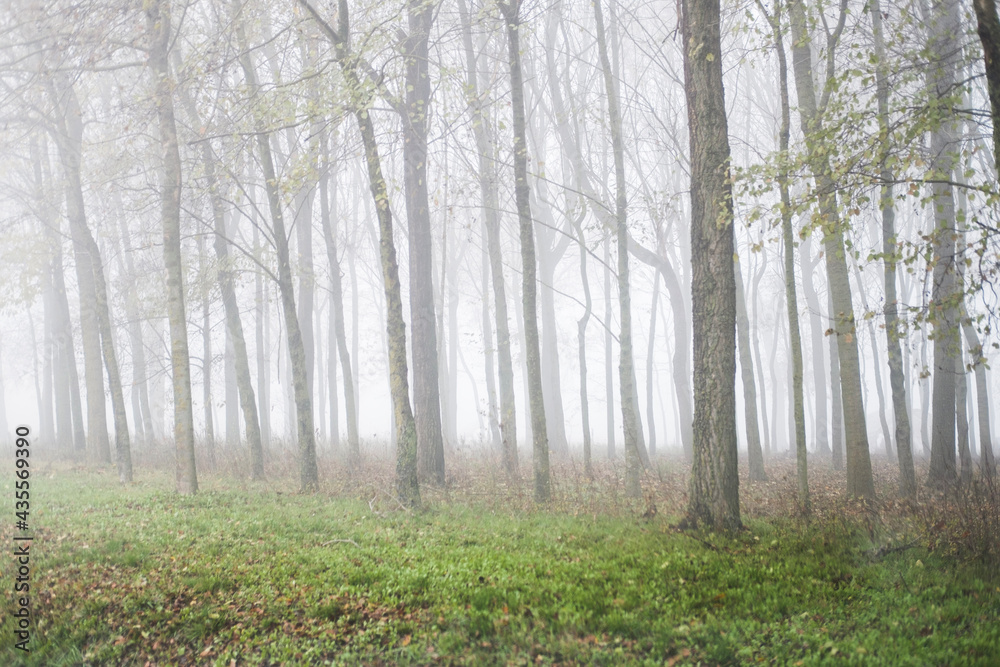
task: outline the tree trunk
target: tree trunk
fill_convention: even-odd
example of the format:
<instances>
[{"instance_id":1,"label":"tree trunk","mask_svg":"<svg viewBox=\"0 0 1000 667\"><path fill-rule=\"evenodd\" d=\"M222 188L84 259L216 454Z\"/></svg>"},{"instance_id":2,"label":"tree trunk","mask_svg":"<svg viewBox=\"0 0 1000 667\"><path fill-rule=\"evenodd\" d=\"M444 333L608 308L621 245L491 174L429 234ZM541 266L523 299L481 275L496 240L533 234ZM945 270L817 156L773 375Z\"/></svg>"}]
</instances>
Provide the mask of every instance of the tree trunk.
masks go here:
<instances>
[{"instance_id":1,"label":"tree trunk","mask_svg":"<svg viewBox=\"0 0 1000 667\"><path fill-rule=\"evenodd\" d=\"M257 387L257 391L259 395L260 415L260 436L262 449L269 446L271 441L270 402L270 366L268 360L268 344L270 339L268 311L268 305L263 287L263 278L259 269L255 274L255 332ZM255 253L259 251L258 233L255 226L253 242Z\"/></svg>"},{"instance_id":2,"label":"tree trunk","mask_svg":"<svg viewBox=\"0 0 1000 667\"><path fill-rule=\"evenodd\" d=\"M757 414L757 396L750 344L749 321L746 308L746 299L740 266L734 268L735 288L736 319L740 368L742 377L744 393L744 407L748 452L749 477L751 481L767 481L767 476L765 470Z\"/></svg>"},{"instance_id":3,"label":"tree trunk","mask_svg":"<svg viewBox=\"0 0 1000 667\"><path fill-rule=\"evenodd\" d=\"M360 459L360 444L357 417L354 372L348 347L344 322L343 290L336 232L333 222L338 216L337 181L332 176L332 165L326 162L319 182L321 213L321 222L329 266L331 283L330 330L331 346L330 351L331 417L336 416L335 357L339 355L343 378L348 438L348 460L350 465L356 465ZM321 138L321 152L325 155L330 155L326 148L327 136ZM339 437L331 418L331 428L336 442ZM336 341L336 355L333 345Z\"/></svg>"},{"instance_id":4,"label":"tree trunk","mask_svg":"<svg viewBox=\"0 0 1000 667\"><path fill-rule=\"evenodd\" d=\"M682 0L681 23L691 162L691 183L692 313L694 337L694 433L692 470L686 524L711 526L728 532L741 528L737 468L737 441L735 407L736 323L733 218L729 165L730 153L722 76L719 0Z\"/></svg>"},{"instance_id":5,"label":"tree trunk","mask_svg":"<svg viewBox=\"0 0 1000 667\"><path fill-rule=\"evenodd\" d=\"M383 173L373 124L370 115L370 99L358 99L364 89L360 82L357 61L351 54L349 46L349 20L347 0L338 0L338 27L335 31L305 0L299 0L319 24L333 45L349 90L354 92L349 104L358 123L364 149L370 189L377 213L380 242L380 256L386 302L390 387L394 408L397 456L396 475L397 492L402 503L408 506L418 506L420 502L417 455L417 433L409 396L405 333L398 265L393 238L393 223L388 193ZM431 316L430 326L435 325Z\"/></svg>"},{"instance_id":6,"label":"tree trunk","mask_svg":"<svg viewBox=\"0 0 1000 667\"><path fill-rule=\"evenodd\" d=\"M519 477L518 462L514 378L500 240L500 219L498 213L497 175L490 129L490 121L481 99L478 87L478 69L471 38L472 28L464 0L459 0L459 9L463 32L463 42L466 60L469 102L477 148L479 179L482 200L482 212L486 234L486 243L493 293L497 345L501 448L505 470L510 480Z\"/></svg>"},{"instance_id":7,"label":"tree trunk","mask_svg":"<svg viewBox=\"0 0 1000 667\"><path fill-rule=\"evenodd\" d=\"M991 115L993 127L993 146L997 177L1000 179L1000 23L995 0L972 0L977 18L978 33L982 43L988 94L991 105Z\"/></svg>"},{"instance_id":8,"label":"tree trunk","mask_svg":"<svg viewBox=\"0 0 1000 667\"><path fill-rule=\"evenodd\" d=\"M831 362L830 369L832 403L831 412L832 465L835 470L842 470L844 466L844 411L842 397L842 391L837 389L842 386L842 379L840 366L839 344L836 335L829 335L827 340ZM828 291L827 303L829 312L833 313L832 297Z\"/></svg>"},{"instance_id":9,"label":"tree trunk","mask_svg":"<svg viewBox=\"0 0 1000 667\"><path fill-rule=\"evenodd\" d=\"M883 182L881 191L883 272L885 299L884 312L891 394L894 414L894 433L900 472L900 496L907 498L916 498L916 484L912 450L912 439L908 410L907 390L903 374L903 363L900 345L901 333L898 320L898 303L896 279L896 267L897 259L894 200L892 181L894 177L885 155L880 157L880 176ZM889 90L885 69L885 51L880 0L872 0L870 6L872 20L876 62L875 74L879 129L884 145L888 145L889 123L888 102Z\"/></svg>"},{"instance_id":10,"label":"tree trunk","mask_svg":"<svg viewBox=\"0 0 1000 667\"><path fill-rule=\"evenodd\" d=\"M92 247L86 240L91 236L87 225L80 177L83 129L80 110L75 91L71 85L52 82L50 91L58 111L57 146L64 171L66 204L74 253L80 301L80 315L87 403L87 450L91 459L100 462L110 462L110 447L107 427L100 330L97 303L97 291L94 267L100 260L92 255Z\"/></svg>"},{"instance_id":11,"label":"tree trunk","mask_svg":"<svg viewBox=\"0 0 1000 667\"><path fill-rule=\"evenodd\" d=\"M428 42L436 4L422 0L407 0L408 33L402 43L406 74L405 111L402 115L405 202L408 228L411 337L411 348L413 367L413 394L419 456L418 469L421 477L440 485L446 480L441 415L437 338L433 289L433 250L427 184L427 122L431 97Z\"/></svg>"},{"instance_id":12,"label":"tree trunk","mask_svg":"<svg viewBox=\"0 0 1000 667\"><path fill-rule=\"evenodd\" d=\"M819 459L830 458L832 454L829 438L829 402L827 398L828 377L824 360L824 331L820 317L822 310L814 282L813 271L817 261L811 257L811 236L807 236L800 242L800 265L802 270L804 295L809 314L812 378L814 383L816 440L815 451Z\"/></svg>"},{"instance_id":13,"label":"tree trunk","mask_svg":"<svg viewBox=\"0 0 1000 667\"><path fill-rule=\"evenodd\" d=\"M642 464L639 450L640 442L641 421L638 414L631 326L630 278L629 273L627 215L627 197L624 164L624 150L617 84L613 77L606 43L603 17L599 0L594 0L594 7L598 47L604 75L605 90L608 100L608 108L615 167L616 193L616 231L618 262L618 284L620 315L619 349L619 376L626 457L626 494L636 499L642 492L640 478Z\"/></svg>"},{"instance_id":14,"label":"tree trunk","mask_svg":"<svg viewBox=\"0 0 1000 667\"><path fill-rule=\"evenodd\" d=\"M654 275L654 284L651 302L650 327L647 345L646 372L646 407L649 437L648 442L648 452L651 457L656 454L656 437L654 413L654 361L657 307L659 298L659 282L660 274L657 270Z\"/></svg>"},{"instance_id":15,"label":"tree trunk","mask_svg":"<svg viewBox=\"0 0 1000 667\"><path fill-rule=\"evenodd\" d=\"M163 164L161 191L161 213L164 241L164 259L167 276L167 308L170 331L174 408L174 433L176 452L176 485L178 493L189 494L198 491L194 445L193 412L188 343L185 312L180 230L181 189L182 185L181 167L172 95L174 87L168 68L168 51L170 47L171 21L168 3L164 0L156 0L147 6L147 29L150 35L150 49L149 64L157 83L155 96Z\"/></svg>"},{"instance_id":16,"label":"tree trunk","mask_svg":"<svg viewBox=\"0 0 1000 667\"><path fill-rule=\"evenodd\" d=\"M613 334L610 327L613 316L611 293L611 282L610 235L606 234L603 241L604 289L604 312L605 334L604 341L605 363L606 409L607 437L607 454L609 460L614 460L616 456L616 433L614 415L613 349Z\"/></svg>"},{"instance_id":17,"label":"tree trunk","mask_svg":"<svg viewBox=\"0 0 1000 667\"><path fill-rule=\"evenodd\" d=\"M520 0L514 0L514 4L498 3L506 25L513 119L513 152L516 206L518 214L522 272L522 300L528 381L527 390L529 399L533 445L534 495L537 502L547 502L551 496L547 431L542 389L537 310L536 266L534 232L529 200L530 195L527 172L527 147L524 97L519 40L520 20L519 16Z\"/></svg>"},{"instance_id":18,"label":"tree trunk","mask_svg":"<svg viewBox=\"0 0 1000 667\"><path fill-rule=\"evenodd\" d=\"M841 375L840 389L846 426L847 490L850 495L868 498L875 495L868 444L860 374L860 365L851 292L847 270L843 229L836 202L835 187L826 150L818 138L822 128L822 110L818 107L814 89L811 51L803 0L792 0L790 8L793 43L793 67L799 103L802 131L806 138L809 166L818 187L826 267L833 308L832 312L835 336L830 340L836 345Z\"/></svg>"},{"instance_id":19,"label":"tree trunk","mask_svg":"<svg viewBox=\"0 0 1000 667\"><path fill-rule=\"evenodd\" d=\"M203 401L206 443L210 457L211 465L215 467L215 438L213 412L212 388L212 356L210 319L209 278L207 274L203 236L199 234L197 238L198 260L198 272L201 290L202 312L202 337L203 351L202 366L203 388ZM229 396L228 345L227 348L226 388L227 416L229 409ZM227 437L229 434L229 424L227 418Z\"/></svg>"},{"instance_id":20,"label":"tree trunk","mask_svg":"<svg viewBox=\"0 0 1000 667\"><path fill-rule=\"evenodd\" d=\"M956 482L956 380L955 371L960 349L957 322L961 290L956 280L955 205L950 181L956 164L957 134L952 102L957 75L959 53L954 50L953 41L960 28L959 9L954 0L937 0L931 3L924 23L928 26L927 45L930 56L927 86L931 99L943 106L939 113L944 114L931 131L930 148L930 178L939 180L931 186L934 211L933 250L933 274L929 317L934 327L934 359L932 408L931 459L927 482L936 486Z\"/></svg>"},{"instance_id":21,"label":"tree trunk","mask_svg":"<svg viewBox=\"0 0 1000 667\"><path fill-rule=\"evenodd\" d=\"M783 167L778 176L779 193L781 202L782 236L784 259L785 298L788 318L791 356L792 393L797 472L797 484L799 507L804 512L810 512L810 501L808 481L808 457L804 407L803 366L802 347L795 277L794 242L788 171ZM790 136L790 112L787 64L780 23L780 3L776 0L774 16L770 20L775 41L779 70L779 94L781 110L781 124L779 130L779 150L784 154L788 152Z\"/></svg>"},{"instance_id":22,"label":"tree trunk","mask_svg":"<svg viewBox=\"0 0 1000 667\"><path fill-rule=\"evenodd\" d=\"M970 361L975 370L977 402L977 418L979 434L980 466L985 475L992 478L996 474L994 453L992 444L990 420L990 410L986 361L983 352L983 347L975 328L963 307L962 318L962 325L970 355Z\"/></svg>"},{"instance_id":23,"label":"tree trunk","mask_svg":"<svg viewBox=\"0 0 1000 667\"><path fill-rule=\"evenodd\" d=\"M291 371L296 417L295 421L298 444L300 485L301 491L312 491L318 489L318 476L313 419L304 344L296 309L287 233L285 228L278 184L274 168L270 144L270 134L258 119L256 137L265 182L278 265L277 280L286 326L288 348L291 359ZM254 95L259 88L244 36L242 25L237 25L237 34L241 49L240 62L247 82Z\"/></svg>"}]
</instances>

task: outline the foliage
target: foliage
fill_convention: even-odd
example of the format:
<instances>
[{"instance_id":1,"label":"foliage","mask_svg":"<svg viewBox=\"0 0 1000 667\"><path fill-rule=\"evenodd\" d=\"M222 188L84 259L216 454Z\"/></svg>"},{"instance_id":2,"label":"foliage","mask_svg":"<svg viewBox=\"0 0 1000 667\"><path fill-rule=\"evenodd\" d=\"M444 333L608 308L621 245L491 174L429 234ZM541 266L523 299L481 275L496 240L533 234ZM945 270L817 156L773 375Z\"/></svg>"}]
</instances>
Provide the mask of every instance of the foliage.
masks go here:
<instances>
[{"instance_id":1,"label":"foliage","mask_svg":"<svg viewBox=\"0 0 1000 667\"><path fill-rule=\"evenodd\" d=\"M10 624L3 625L1 662L13 665L125 664L299 665L324 664L790 664L991 664L1000 657L1000 587L940 548L872 548L908 544L920 534L919 521L868 521L861 510L843 507L825 513L822 482L816 486L819 519L809 524L787 517L751 518L747 530L731 539L708 533L682 534L671 528L676 517L623 505L588 512L577 498L608 492L582 482L579 488L557 487L552 507L525 511L522 504L431 499L422 513L385 511L360 499L280 493L273 484L248 486L217 478L205 480L206 493L178 498L167 476L149 474L122 491L109 476L58 470L36 484L40 528L33 546L33 612L37 622L29 656L14 651ZM780 481L748 486L751 517L768 513L758 505L783 486ZM672 488L662 475L659 488Z\"/></svg>"}]
</instances>

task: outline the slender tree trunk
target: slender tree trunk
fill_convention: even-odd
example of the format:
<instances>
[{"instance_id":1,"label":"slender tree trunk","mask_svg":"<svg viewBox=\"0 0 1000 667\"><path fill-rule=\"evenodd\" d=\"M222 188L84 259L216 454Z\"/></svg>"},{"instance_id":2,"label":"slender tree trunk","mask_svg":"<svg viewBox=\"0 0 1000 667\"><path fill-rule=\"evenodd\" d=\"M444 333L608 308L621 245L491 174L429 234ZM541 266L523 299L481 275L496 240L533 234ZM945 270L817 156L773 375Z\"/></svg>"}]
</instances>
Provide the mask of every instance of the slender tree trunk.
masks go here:
<instances>
[{"instance_id":1,"label":"slender tree trunk","mask_svg":"<svg viewBox=\"0 0 1000 667\"><path fill-rule=\"evenodd\" d=\"M176 452L176 484L178 493L189 494L198 491L194 444L193 412L188 341L185 312L180 230L180 218L182 175L172 95L174 87L168 68L168 54L172 29L169 3L165 0L155 0L147 6L147 29L150 35L150 50L149 65L157 82L155 100L159 125L163 168L161 191L161 212L164 240L164 259L167 276L167 308L170 330L174 407L174 433Z\"/></svg>"},{"instance_id":2,"label":"slender tree trunk","mask_svg":"<svg viewBox=\"0 0 1000 667\"><path fill-rule=\"evenodd\" d=\"M744 393L744 408L747 436L749 475L751 481L767 481L767 476L765 470L757 414L757 396L750 344L749 320L747 315L746 302L741 270L738 265L734 270L735 285L736 319L740 368L742 377Z\"/></svg>"},{"instance_id":3,"label":"slender tree trunk","mask_svg":"<svg viewBox=\"0 0 1000 667\"><path fill-rule=\"evenodd\" d=\"M606 405L607 441L607 452L609 460L614 460L616 456L616 433L614 415L613 349L613 337L611 326L613 315L611 293L610 235L606 234L603 241L604 289L604 306L605 338L604 336Z\"/></svg>"},{"instance_id":4,"label":"slender tree trunk","mask_svg":"<svg viewBox=\"0 0 1000 667\"><path fill-rule=\"evenodd\" d=\"M270 337L269 330L268 305L263 287L263 278L259 269L255 274L255 332L257 387L261 408L260 415L260 436L262 449L269 446L271 441L270 402L270 366L268 360L268 353ZM255 252L259 251L258 233L255 226L253 240Z\"/></svg>"},{"instance_id":5,"label":"slender tree trunk","mask_svg":"<svg viewBox=\"0 0 1000 667\"><path fill-rule=\"evenodd\" d=\"M943 105L937 126L931 131L930 148L930 178L941 180L931 186L934 211L932 299L929 316L934 328L934 358L932 411L931 459L927 482L936 485L953 483L956 479L956 367L961 354L957 322L961 290L956 280L956 225L955 206L952 188L947 182L951 180L958 150L956 120L951 107L957 75L959 52L955 51L953 41L960 28L959 8L955 0L936 0L931 3L925 22L928 28L927 45L931 60L927 77L928 94L935 102Z\"/></svg>"},{"instance_id":6,"label":"slender tree trunk","mask_svg":"<svg viewBox=\"0 0 1000 667\"><path fill-rule=\"evenodd\" d=\"M494 301L494 316L497 338L498 376L499 392L501 449L505 470L509 478L515 479L519 476L518 463L514 378L506 297L500 242L500 219L498 213L497 175L490 129L490 121L480 95L478 84L478 69L472 43L472 31L465 0L459 0L459 9L463 30L463 42L466 60L469 102L477 148L480 187L482 199L482 212L486 234L486 243Z\"/></svg>"},{"instance_id":7,"label":"slender tree trunk","mask_svg":"<svg viewBox=\"0 0 1000 667\"><path fill-rule=\"evenodd\" d=\"M804 295L809 314L812 376L814 382L816 441L815 451L819 460L833 456L829 440L829 402L827 398L828 377L824 360L824 330L820 319L822 310L818 294L814 283L813 272L816 262L811 256L811 236L807 236L800 244L800 265L802 270Z\"/></svg>"},{"instance_id":8,"label":"slender tree trunk","mask_svg":"<svg viewBox=\"0 0 1000 667\"><path fill-rule=\"evenodd\" d=\"M213 412L212 385L212 355L210 315L210 298L209 279L207 272L203 236L199 234L197 238L198 260L198 273L201 284L203 357L202 361L203 397L206 443L212 467L215 467L215 438ZM228 367L227 369L227 411L228 415ZM227 437L229 434L229 424L227 419Z\"/></svg>"},{"instance_id":9,"label":"slender tree trunk","mask_svg":"<svg viewBox=\"0 0 1000 667\"><path fill-rule=\"evenodd\" d=\"M522 300L528 379L527 391L529 398L533 444L534 495L537 502L546 502L551 497L547 430L542 388L537 311L536 265L534 235L529 199L530 195L527 172L527 145L524 97L519 40L520 19L519 14L521 0L513 0L514 4L499 4L506 26L508 49L508 60L511 82L511 101L513 114L515 199L518 213L522 271Z\"/></svg>"},{"instance_id":10,"label":"slender tree trunk","mask_svg":"<svg viewBox=\"0 0 1000 667\"><path fill-rule=\"evenodd\" d=\"M900 496L913 499L916 494L916 487L906 386L903 374L902 353L900 347L901 332L899 327L896 270L897 259L894 200L892 183L893 173L885 156L880 157L880 176L883 182L881 190L883 273L885 299L884 312L891 394L893 406L895 443L900 471ZM886 78L886 58L882 25L882 14L879 0L871 0L870 11L872 20L876 62L875 73L879 129L884 145L888 145L889 121L888 107L889 87Z\"/></svg>"},{"instance_id":11,"label":"slender tree trunk","mask_svg":"<svg viewBox=\"0 0 1000 667\"><path fill-rule=\"evenodd\" d=\"M804 513L810 511L810 502L808 480L808 458L804 407L803 366L802 347L795 277L794 242L788 171L783 167L778 176L779 193L782 205L781 211L784 264L785 297L788 317L791 357L792 395L797 471L797 485L799 506ZM776 0L774 16L770 20L775 41L779 70L779 94L781 110L781 124L779 130L779 149L784 154L789 150L790 130L790 112L787 64L780 22L781 3Z\"/></svg>"},{"instance_id":12,"label":"slender tree trunk","mask_svg":"<svg viewBox=\"0 0 1000 667\"><path fill-rule=\"evenodd\" d=\"M83 128L76 94L72 86L53 82L50 90L58 111L57 145L64 171L67 212L73 245L80 302L80 315L87 403L87 451L92 460L103 462L110 461L109 433L107 429L104 381L102 372L101 339L97 302L97 289L93 266L101 260L92 255L92 246L86 239L92 240L87 224L80 178Z\"/></svg>"},{"instance_id":13,"label":"slender tree trunk","mask_svg":"<svg viewBox=\"0 0 1000 667\"><path fill-rule=\"evenodd\" d=\"M681 23L691 162L691 188L692 308L694 336L694 390L695 402L693 460L686 523L730 531L741 528L737 468L737 443L735 405L736 327L733 214L729 167L730 155L722 76L721 21L719 0L681 0Z\"/></svg>"},{"instance_id":14,"label":"slender tree trunk","mask_svg":"<svg viewBox=\"0 0 1000 667\"><path fill-rule=\"evenodd\" d=\"M576 226L576 231L579 243L581 281L584 289L585 303L583 316L578 321L578 353L580 376L581 420L582 424L585 473L589 479L593 477L592 454L592 441L589 412L589 397L587 377L586 328L592 313L592 300L587 269L587 257L588 251L585 242L581 215L581 220Z\"/></svg>"},{"instance_id":15,"label":"slender tree trunk","mask_svg":"<svg viewBox=\"0 0 1000 667\"><path fill-rule=\"evenodd\" d=\"M421 476L437 484L445 482L445 465L442 429L437 340L434 297L432 288L433 259L427 179L427 121L431 97L428 42L436 4L425 0L407 0L408 33L402 43L406 73L405 112L403 116L403 148L405 197L409 235L411 347L413 367L413 393L419 457L418 468Z\"/></svg>"},{"instance_id":16,"label":"slender tree trunk","mask_svg":"<svg viewBox=\"0 0 1000 667\"><path fill-rule=\"evenodd\" d=\"M831 364L831 386L832 404L831 413L832 465L835 470L842 470L844 466L844 420L845 416L842 398L842 391L838 389L842 384L842 379L840 367L839 342L836 336L830 334L827 339ZM833 308L831 295L828 291L828 309L832 314Z\"/></svg>"},{"instance_id":17,"label":"slender tree trunk","mask_svg":"<svg viewBox=\"0 0 1000 667\"><path fill-rule=\"evenodd\" d=\"M348 462L353 466L360 461L360 443L357 419L354 373L351 354L348 350L344 321L343 290L336 232L333 222L338 216L337 186L336 179L332 177L332 165L325 163L320 179L321 222L330 270L331 290L330 321L330 349L331 417L336 414L335 367L335 357L339 355L343 377L348 438ZM327 137L321 139L321 150L324 155L330 154L326 149ZM331 428L336 442L339 438L331 419ZM336 356L333 345L336 341Z\"/></svg>"},{"instance_id":18,"label":"slender tree trunk","mask_svg":"<svg viewBox=\"0 0 1000 667\"><path fill-rule=\"evenodd\" d=\"M594 7L598 46L604 77L604 82L607 98L615 167L616 191L616 232L618 259L618 277L620 317L619 350L619 374L626 457L626 494L631 497L640 497L642 492L640 478L642 464L639 449L639 433L642 427L638 413L632 340L627 218L627 197L624 164L624 151L617 84L613 77L606 43L603 17L599 0L594 0Z\"/></svg>"},{"instance_id":19,"label":"slender tree trunk","mask_svg":"<svg viewBox=\"0 0 1000 667\"><path fill-rule=\"evenodd\" d=\"M868 498L875 496L868 443L860 375L860 366L852 298L847 269L843 230L836 201L835 187L826 150L819 138L822 128L822 111L817 103L813 79L812 57L803 0L791 0L790 9L793 43L793 68L798 96L802 131L806 138L809 165L819 191L819 207L823 220L822 228L826 266L831 298L834 334L830 341L836 344L841 376L840 388L846 425L847 490L850 495ZM831 40L830 48L835 48L835 40Z\"/></svg>"},{"instance_id":20,"label":"slender tree trunk","mask_svg":"<svg viewBox=\"0 0 1000 667\"><path fill-rule=\"evenodd\" d=\"M298 0L315 19L332 43L349 91L353 91L350 103L359 128L364 148L370 189L375 205L379 228L381 265L386 302L390 387L394 408L397 456L396 477L397 492L402 503L409 506L418 506L420 502L417 455L418 451L416 426L409 398L405 332L398 265L393 238L393 223L388 192L383 174L374 127L370 114L370 99L358 99L363 93L356 61L349 49L349 18L347 0L338 0L338 26L336 30L323 20L306 0Z\"/></svg>"},{"instance_id":21,"label":"slender tree trunk","mask_svg":"<svg viewBox=\"0 0 1000 667\"><path fill-rule=\"evenodd\" d=\"M985 475L992 478L996 473L995 460L991 436L990 415L990 409L986 363L981 342L975 328L963 307L962 318L962 326L975 374L976 382L977 406L977 418L979 434L979 445L981 453L980 464L982 470Z\"/></svg>"},{"instance_id":22,"label":"slender tree trunk","mask_svg":"<svg viewBox=\"0 0 1000 667\"><path fill-rule=\"evenodd\" d=\"M318 487L318 470L316 458L315 437L306 359L304 344L295 303L287 233L284 222L279 190L270 145L270 134L258 119L257 141L265 182L278 265L277 281L286 325L288 350L291 358L291 371L296 417L295 421L298 443L300 486L303 491L312 491ZM250 55L245 49L246 42L242 26L238 24L237 31L241 51L240 62L251 91L256 92L259 88Z\"/></svg>"},{"instance_id":23,"label":"slender tree trunk","mask_svg":"<svg viewBox=\"0 0 1000 667\"><path fill-rule=\"evenodd\" d=\"M657 270L654 275L654 285L651 303L650 325L647 348L646 371L646 407L649 437L648 444L648 451L650 456L654 456L656 452L656 437L654 413L654 361L657 305L659 298L659 280L660 274Z\"/></svg>"}]
</instances>

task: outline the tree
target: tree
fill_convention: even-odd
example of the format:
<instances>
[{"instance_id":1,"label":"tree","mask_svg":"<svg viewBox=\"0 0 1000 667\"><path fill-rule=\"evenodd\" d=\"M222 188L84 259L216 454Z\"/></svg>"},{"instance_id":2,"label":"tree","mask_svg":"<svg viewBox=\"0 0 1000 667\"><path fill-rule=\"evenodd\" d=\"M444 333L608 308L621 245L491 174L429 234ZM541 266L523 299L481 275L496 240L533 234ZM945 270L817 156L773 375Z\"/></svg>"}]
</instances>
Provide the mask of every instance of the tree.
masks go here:
<instances>
[{"instance_id":1,"label":"tree","mask_svg":"<svg viewBox=\"0 0 1000 667\"><path fill-rule=\"evenodd\" d=\"M836 186L830 166L829 154L823 140L823 112L830 88L827 88L821 101L817 102L813 78L812 57L804 3L800 0L792 0L789 5L793 43L793 69L799 104L800 125L806 139L807 161L817 186L819 214L816 224L823 235L826 270L832 304L833 332L840 369L840 395L842 399L846 434L847 490L850 495L869 498L875 495L868 444L860 374L860 364L851 291L847 269L843 224L839 214L836 199ZM842 6L837 26L827 41L829 63L832 67L832 54L846 19L846 6ZM827 82L832 79L833 71L827 71Z\"/></svg>"},{"instance_id":2,"label":"tree","mask_svg":"<svg viewBox=\"0 0 1000 667\"><path fill-rule=\"evenodd\" d=\"M518 215L522 271L522 304L527 363L529 403L533 444L534 493L537 502L546 502L551 497L548 443L541 373L537 311L536 263L533 225L529 199L530 194L527 171L527 141L519 33L521 0L512 0L512 3L498 3L506 28L510 77L514 140L513 144L515 201Z\"/></svg>"},{"instance_id":3,"label":"tree","mask_svg":"<svg viewBox=\"0 0 1000 667\"><path fill-rule=\"evenodd\" d=\"M194 443L193 412L188 341L184 298L183 267L181 251L180 224L182 174L174 112L173 95L174 83L169 71L168 58L172 33L169 0L153 0L145 7L149 40L149 67L155 79L154 99L159 127L162 164L161 199L161 218L163 233L164 260L167 276L167 309L170 332L174 411L174 433L176 453L176 486L179 493L190 494L198 490Z\"/></svg>"},{"instance_id":4,"label":"tree","mask_svg":"<svg viewBox=\"0 0 1000 667\"><path fill-rule=\"evenodd\" d=\"M681 20L685 92L687 101L691 173L692 310L694 334L694 390L695 402L693 456L686 526L706 525L729 532L741 528L737 468L737 442L735 408L736 320L732 195L729 167L730 153L722 76L720 3L716 0L681 0Z\"/></svg>"},{"instance_id":5,"label":"tree","mask_svg":"<svg viewBox=\"0 0 1000 667\"><path fill-rule=\"evenodd\" d=\"M295 422L299 456L300 487L304 491L315 490L318 486L318 476L313 415L305 349L295 303L293 280L290 260L289 237L285 227L278 182L270 144L270 135L261 118L257 118L255 134L264 178L278 267L277 281L287 333L287 342L291 363L292 383L296 418ZM256 73L248 51L242 23L237 23L237 37L241 49L240 62L246 81L255 95L259 90Z\"/></svg>"},{"instance_id":6,"label":"tree","mask_svg":"<svg viewBox=\"0 0 1000 667\"><path fill-rule=\"evenodd\" d=\"M511 479L517 479L519 475L517 444L514 379L505 283L500 242L500 218L498 211L497 173L490 133L489 117L479 91L477 62L473 51L471 25L464 0L459 0L459 9L463 32L462 36L466 62L469 104L477 146L479 182L493 296L497 340L501 446L502 458L507 476Z\"/></svg>"},{"instance_id":7,"label":"tree","mask_svg":"<svg viewBox=\"0 0 1000 667\"><path fill-rule=\"evenodd\" d=\"M299 0L331 41L344 78L349 97L348 104L358 124L364 149L369 185L378 218L380 259L386 303L390 382L395 421L397 458L396 463L396 487L401 502L408 506L419 506L420 498L417 464L417 435L413 412L410 405L407 372L406 345L398 264L393 237L393 222L388 193L371 116L371 96L361 82L359 59L350 51L350 27L347 0L338 0L338 27L334 30L306 0Z\"/></svg>"},{"instance_id":8,"label":"tree","mask_svg":"<svg viewBox=\"0 0 1000 667\"><path fill-rule=\"evenodd\" d=\"M912 499L916 493L916 485L912 451L912 441L900 343L901 334L898 319L898 301L896 279L896 253L895 210L893 198L892 173L886 155L880 157L880 175L883 181L881 190L883 277L885 296L884 315L894 419L894 433L900 472L900 495ZM880 0L871 0L870 9L875 50L876 66L875 74L878 111L879 132L883 142L887 143L889 128L888 102L889 88L886 78L886 58L883 33Z\"/></svg>"},{"instance_id":9,"label":"tree","mask_svg":"<svg viewBox=\"0 0 1000 667\"><path fill-rule=\"evenodd\" d=\"M932 233L933 255L932 300L930 317L934 327L934 364L932 398L931 454L928 483L935 485L949 484L956 481L956 368L960 361L960 341L957 325L959 300L962 294L956 279L956 221L954 197L950 183L956 163L957 122L953 110L959 53L952 46L953 35L957 34L960 26L958 4L950 0L937 0L929 6L925 21L928 29L927 46L931 59L927 75L927 89L933 116L930 143L930 171L934 226Z\"/></svg>"}]
</instances>

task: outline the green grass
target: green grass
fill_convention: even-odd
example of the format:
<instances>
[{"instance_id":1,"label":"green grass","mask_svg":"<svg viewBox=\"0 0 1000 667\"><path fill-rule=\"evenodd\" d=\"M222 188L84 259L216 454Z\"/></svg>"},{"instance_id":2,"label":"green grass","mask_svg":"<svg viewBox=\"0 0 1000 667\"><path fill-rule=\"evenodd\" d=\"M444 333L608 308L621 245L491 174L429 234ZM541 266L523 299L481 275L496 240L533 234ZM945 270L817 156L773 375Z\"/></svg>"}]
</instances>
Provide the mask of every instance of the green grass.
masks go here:
<instances>
[{"instance_id":1,"label":"green grass","mask_svg":"<svg viewBox=\"0 0 1000 667\"><path fill-rule=\"evenodd\" d=\"M231 665L396 664L741 664L1000 665L1000 583L975 568L915 547L872 559L868 533L845 520L828 518L808 524L792 519L755 520L734 540L702 532L693 537L672 531L669 516L647 520L627 513L573 515L571 511L488 508L440 502L419 513L373 512L365 502L322 495L287 495L264 489L225 489L182 498L171 491L168 478L151 476L124 490L105 477L62 472L53 479L33 479L32 611L35 617L30 655L14 650L12 623L4 622L0 634L0 663L7 665ZM3 559L4 581L11 582L12 558ZM9 618L13 602L11 592L4 597L3 615Z\"/></svg>"}]
</instances>

